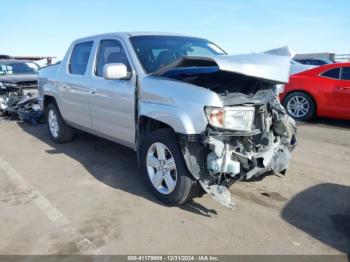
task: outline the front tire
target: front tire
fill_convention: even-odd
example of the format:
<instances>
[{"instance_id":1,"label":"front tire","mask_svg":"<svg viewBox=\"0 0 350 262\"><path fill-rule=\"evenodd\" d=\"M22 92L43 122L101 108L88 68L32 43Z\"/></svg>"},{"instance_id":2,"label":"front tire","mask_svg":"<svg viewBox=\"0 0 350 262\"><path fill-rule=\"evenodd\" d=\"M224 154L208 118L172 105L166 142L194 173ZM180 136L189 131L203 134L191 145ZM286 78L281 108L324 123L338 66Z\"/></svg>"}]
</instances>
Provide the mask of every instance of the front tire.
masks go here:
<instances>
[{"instance_id":1,"label":"front tire","mask_svg":"<svg viewBox=\"0 0 350 262\"><path fill-rule=\"evenodd\" d=\"M59 144L71 141L73 136L73 130L64 120L61 115L56 103L50 102L46 108L46 120L48 128L49 133L51 138L54 142Z\"/></svg>"},{"instance_id":2,"label":"front tire","mask_svg":"<svg viewBox=\"0 0 350 262\"><path fill-rule=\"evenodd\" d=\"M284 100L283 103L284 108L287 110L288 114L296 120L299 121L306 121L314 117L315 115L316 110L316 106L314 101L312 97L306 93L297 91L298 92L293 92L287 95Z\"/></svg>"},{"instance_id":3,"label":"front tire","mask_svg":"<svg viewBox=\"0 0 350 262\"><path fill-rule=\"evenodd\" d=\"M163 203L173 206L182 204L191 200L194 196L192 192L196 184L194 179L188 170L175 134L171 129L158 129L145 136L145 137L141 146L141 167L145 177L154 195Z\"/></svg>"}]
</instances>

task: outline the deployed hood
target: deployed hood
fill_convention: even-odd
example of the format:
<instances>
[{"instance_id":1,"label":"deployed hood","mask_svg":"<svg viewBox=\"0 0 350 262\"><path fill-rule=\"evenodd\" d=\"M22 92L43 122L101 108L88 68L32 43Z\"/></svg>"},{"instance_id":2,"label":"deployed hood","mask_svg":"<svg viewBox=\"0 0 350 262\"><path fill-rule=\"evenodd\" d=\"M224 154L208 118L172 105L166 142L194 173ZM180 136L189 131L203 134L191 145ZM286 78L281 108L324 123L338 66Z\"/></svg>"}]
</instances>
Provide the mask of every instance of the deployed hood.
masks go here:
<instances>
[{"instance_id":1,"label":"deployed hood","mask_svg":"<svg viewBox=\"0 0 350 262\"><path fill-rule=\"evenodd\" d=\"M290 56L284 56L274 55L263 53L256 53L254 54L232 55L222 55L206 57L200 57L184 56L155 72L153 75L164 76L169 72L176 68L191 67L218 67L221 71L230 72L253 77L270 81L276 83L287 83L289 79L290 61Z\"/></svg>"},{"instance_id":2,"label":"deployed hood","mask_svg":"<svg viewBox=\"0 0 350 262\"><path fill-rule=\"evenodd\" d=\"M309 65L305 65L298 62L292 59L295 57L296 53L295 51L291 49L287 46L283 47L269 50L264 52L264 53L278 56L285 56L290 57L290 75L291 75L308 70L317 67L315 66Z\"/></svg>"},{"instance_id":3,"label":"deployed hood","mask_svg":"<svg viewBox=\"0 0 350 262\"><path fill-rule=\"evenodd\" d=\"M273 55L286 56L291 58L292 60L296 54L296 52L287 46L285 46L283 47L277 48L266 51L264 53Z\"/></svg>"}]
</instances>

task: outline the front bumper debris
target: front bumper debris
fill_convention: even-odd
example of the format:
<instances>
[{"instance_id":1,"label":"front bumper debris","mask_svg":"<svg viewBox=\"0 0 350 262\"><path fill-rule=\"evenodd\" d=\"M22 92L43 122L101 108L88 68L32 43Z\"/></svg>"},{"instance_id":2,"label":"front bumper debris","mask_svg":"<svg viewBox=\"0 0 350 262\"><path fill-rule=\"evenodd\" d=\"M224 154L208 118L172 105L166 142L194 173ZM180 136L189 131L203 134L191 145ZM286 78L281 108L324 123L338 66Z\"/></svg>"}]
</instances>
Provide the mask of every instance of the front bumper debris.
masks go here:
<instances>
[{"instance_id":1,"label":"front bumper debris","mask_svg":"<svg viewBox=\"0 0 350 262\"><path fill-rule=\"evenodd\" d=\"M188 169L199 182L203 189L217 201L226 207L233 208L235 205L230 196L228 189L234 182L239 181L262 179L267 175L273 173L284 173L288 168L290 159L293 151L296 145L296 128L294 120L284 113L283 108L278 104L274 104L273 112L274 116L265 113L261 115L262 125L256 124L256 130L245 134L218 130L208 127L204 134L192 136L179 135L180 144Z\"/></svg>"},{"instance_id":2,"label":"front bumper debris","mask_svg":"<svg viewBox=\"0 0 350 262\"><path fill-rule=\"evenodd\" d=\"M224 206L231 209L235 208L235 203L236 202L232 201L230 192L229 192L228 188L222 185L212 184L214 185L210 185L206 182L201 180L199 182L205 192L212 196L215 200Z\"/></svg>"}]
</instances>

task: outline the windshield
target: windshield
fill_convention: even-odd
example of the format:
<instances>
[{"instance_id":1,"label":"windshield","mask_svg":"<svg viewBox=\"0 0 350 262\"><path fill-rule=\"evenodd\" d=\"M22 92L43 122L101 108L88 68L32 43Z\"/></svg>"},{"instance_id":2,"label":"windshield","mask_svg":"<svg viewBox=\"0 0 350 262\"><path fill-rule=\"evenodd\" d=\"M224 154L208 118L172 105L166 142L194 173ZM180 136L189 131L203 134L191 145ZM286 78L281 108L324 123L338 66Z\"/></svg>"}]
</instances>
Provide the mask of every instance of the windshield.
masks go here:
<instances>
[{"instance_id":1,"label":"windshield","mask_svg":"<svg viewBox=\"0 0 350 262\"><path fill-rule=\"evenodd\" d=\"M32 62L0 62L0 75L10 75L29 74L37 74L39 68L38 65Z\"/></svg>"},{"instance_id":2,"label":"windshield","mask_svg":"<svg viewBox=\"0 0 350 262\"><path fill-rule=\"evenodd\" d=\"M132 44L140 62L147 73L152 73L165 66L173 62L183 56L203 56L222 55L226 53L223 50L208 40L190 37L168 36L135 36L130 38Z\"/></svg>"}]
</instances>

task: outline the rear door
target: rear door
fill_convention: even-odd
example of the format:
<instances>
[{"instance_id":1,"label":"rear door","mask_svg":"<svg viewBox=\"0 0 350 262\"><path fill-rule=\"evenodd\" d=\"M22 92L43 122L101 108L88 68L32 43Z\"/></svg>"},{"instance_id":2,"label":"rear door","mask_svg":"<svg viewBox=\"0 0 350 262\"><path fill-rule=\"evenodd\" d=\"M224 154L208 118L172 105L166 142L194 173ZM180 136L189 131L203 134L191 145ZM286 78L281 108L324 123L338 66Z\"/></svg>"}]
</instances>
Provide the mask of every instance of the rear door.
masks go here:
<instances>
[{"instance_id":1,"label":"rear door","mask_svg":"<svg viewBox=\"0 0 350 262\"><path fill-rule=\"evenodd\" d=\"M76 43L67 62L67 67L62 77L63 81L60 85L60 91L62 98L63 108L61 109L64 119L78 126L91 129L92 126L88 103L89 103L90 92L89 79L87 75L89 60L94 41Z\"/></svg>"},{"instance_id":2,"label":"rear door","mask_svg":"<svg viewBox=\"0 0 350 262\"><path fill-rule=\"evenodd\" d=\"M120 38L111 38L105 39L101 38L98 44L95 60L91 74L91 85L90 108L92 119L93 129L107 137L111 138L122 144L133 147L135 140L135 90L136 76L135 72L132 68L130 57L124 44ZM103 76L103 66L110 63L122 63L126 65L131 76L129 80L106 80Z\"/></svg>"},{"instance_id":3,"label":"rear door","mask_svg":"<svg viewBox=\"0 0 350 262\"><path fill-rule=\"evenodd\" d=\"M335 86L334 93L335 98L338 109L346 118L350 118L350 67L342 67L340 71L340 80L338 80Z\"/></svg>"}]
</instances>

